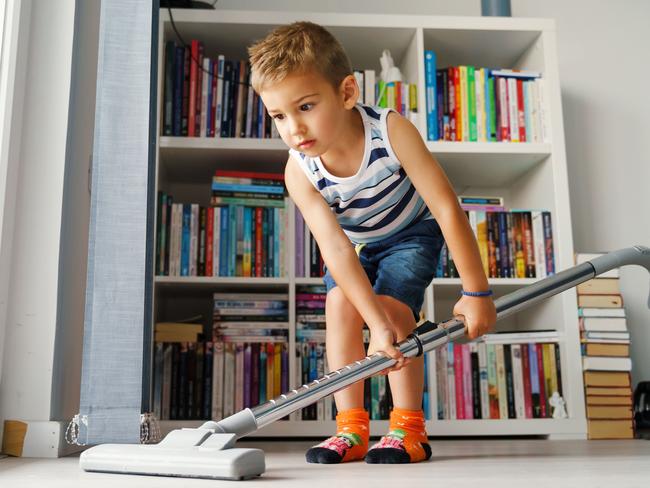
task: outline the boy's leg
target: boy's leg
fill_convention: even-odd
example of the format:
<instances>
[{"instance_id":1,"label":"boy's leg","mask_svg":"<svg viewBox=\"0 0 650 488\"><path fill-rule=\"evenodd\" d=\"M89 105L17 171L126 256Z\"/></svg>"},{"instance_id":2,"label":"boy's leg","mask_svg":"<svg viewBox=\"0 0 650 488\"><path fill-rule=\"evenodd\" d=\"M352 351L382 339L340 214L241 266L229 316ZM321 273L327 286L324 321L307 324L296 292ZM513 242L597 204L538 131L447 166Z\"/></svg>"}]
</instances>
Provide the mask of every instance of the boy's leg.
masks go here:
<instances>
[{"instance_id":1,"label":"boy's leg","mask_svg":"<svg viewBox=\"0 0 650 488\"><path fill-rule=\"evenodd\" d=\"M411 359L409 363L398 371L394 371L388 374L393 401L394 408L391 414L388 434L382 437L380 441L371 448L366 456L366 462L388 464L417 462L428 459L431 455L431 450L427 438L424 415L422 409L422 401L424 378L424 362L423 357ZM381 294L379 297L391 322L397 325L396 336L398 342L404 339L412 332L416 325L411 309L406 305L393 297Z\"/></svg>"},{"instance_id":2,"label":"boy's leg","mask_svg":"<svg viewBox=\"0 0 650 488\"><path fill-rule=\"evenodd\" d=\"M367 451L369 432L369 418L363 403L363 382L360 382L334 394L337 407L337 431L335 435L307 451L306 458L308 462L325 464L345 462L362 459ZM365 353L363 342L362 329L364 322L362 318L340 289L336 287L328 292L326 302L326 352L330 370L336 370L364 357Z\"/></svg>"}]
</instances>

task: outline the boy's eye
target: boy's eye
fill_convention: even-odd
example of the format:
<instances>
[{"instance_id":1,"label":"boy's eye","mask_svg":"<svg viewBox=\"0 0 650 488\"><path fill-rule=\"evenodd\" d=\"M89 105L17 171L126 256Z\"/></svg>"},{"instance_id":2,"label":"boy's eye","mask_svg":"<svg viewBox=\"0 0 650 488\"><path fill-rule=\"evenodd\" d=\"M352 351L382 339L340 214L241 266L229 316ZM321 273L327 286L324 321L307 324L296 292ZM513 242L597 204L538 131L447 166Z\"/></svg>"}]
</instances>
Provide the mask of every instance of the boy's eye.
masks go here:
<instances>
[{"instance_id":1,"label":"boy's eye","mask_svg":"<svg viewBox=\"0 0 650 488\"><path fill-rule=\"evenodd\" d=\"M313 106L313 104L311 103L301 104L300 108L302 111L306 111L310 110Z\"/></svg>"},{"instance_id":2,"label":"boy's eye","mask_svg":"<svg viewBox=\"0 0 650 488\"><path fill-rule=\"evenodd\" d=\"M281 114L277 114L273 116L273 119L277 120L281 120L283 119L283 115Z\"/></svg>"}]
</instances>

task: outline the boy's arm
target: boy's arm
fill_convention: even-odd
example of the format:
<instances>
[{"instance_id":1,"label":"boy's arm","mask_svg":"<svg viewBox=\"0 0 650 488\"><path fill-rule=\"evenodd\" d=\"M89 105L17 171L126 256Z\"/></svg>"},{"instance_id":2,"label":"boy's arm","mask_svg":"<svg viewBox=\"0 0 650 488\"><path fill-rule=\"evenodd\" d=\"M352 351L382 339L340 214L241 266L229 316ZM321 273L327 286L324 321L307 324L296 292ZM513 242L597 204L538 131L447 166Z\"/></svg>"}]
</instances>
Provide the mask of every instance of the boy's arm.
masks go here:
<instances>
[{"instance_id":1,"label":"boy's arm","mask_svg":"<svg viewBox=\"0 0 650 488\"><path fill-rule=\"evenodd\" d=\"M373 290L368 278L349 239L344 233L331 210L319 192L314 188L293 158L289 157L285 169L285 183L292 199L300 210L305 221L317 242L324 261L337 284L365 321L371 331L371 335L389 328L389 322L381 304ZM393 348L392 343L381 349L391 357L397 359L402 356L397 349Z\"/></svg>"},{"instance_id":2,"label":"boy's arm","mask_svg":"<svg viewBox=\"0 0 650 488\"><path fill-rule=\"evenodd\" d=\"M488 289L488 282L484 272L476 239L465 214L458 202L457 197L446 175L438 163L428 150L416 128L406 119L394 113L390 113L387 122L391 146L411 181L439 224L457 268L465 291L484 291ZM483 316L476 324L471 324L470 337L475 337L487 331L495 320L491 312L492 305L476 312ZM475 300L481 308L485 302L491 302L491 300Z\"/></svg>"}]
</instances>

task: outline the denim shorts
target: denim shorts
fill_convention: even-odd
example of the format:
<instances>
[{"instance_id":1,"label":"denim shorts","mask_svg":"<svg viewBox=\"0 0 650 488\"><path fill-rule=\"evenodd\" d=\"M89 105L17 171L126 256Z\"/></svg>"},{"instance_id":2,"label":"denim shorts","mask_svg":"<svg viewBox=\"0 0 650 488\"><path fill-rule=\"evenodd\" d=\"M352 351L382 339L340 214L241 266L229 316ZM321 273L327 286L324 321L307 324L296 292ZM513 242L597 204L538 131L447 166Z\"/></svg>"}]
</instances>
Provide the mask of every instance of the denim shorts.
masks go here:
<instances>
[{"instance_id":1,"label":"denim shorts","mask_svg":"<svg viewBox=\"0 0 650 488\"><path fill-rule=\"evenodd\" d=\"M413 224L381 241L365 244L359 252L359 258L376 295L388 295L407 305L412 311L417 322L419 320L420 312L424 299L424 293L434 276L444 239L440 228L435 219L427 219ZM324 281L328 292L337 285L326 267Z\"/></svg>"}]
</instances>

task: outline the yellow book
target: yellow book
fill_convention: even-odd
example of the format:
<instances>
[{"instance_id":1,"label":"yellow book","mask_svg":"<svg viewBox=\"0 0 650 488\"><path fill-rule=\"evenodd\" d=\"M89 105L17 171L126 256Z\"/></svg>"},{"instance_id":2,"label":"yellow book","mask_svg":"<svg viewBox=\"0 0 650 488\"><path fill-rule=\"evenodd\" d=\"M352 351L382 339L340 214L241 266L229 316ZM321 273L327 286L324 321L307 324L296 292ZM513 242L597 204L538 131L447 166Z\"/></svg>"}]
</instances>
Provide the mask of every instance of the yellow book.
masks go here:
<instances>
[{"instance_id":1,"label":"yellow book","mask_svg":"<svg viewBox=\"0 0 650 488\"><path fill-rule=\"evenodd\" d=\"M632 408L631 406L611 406L591 405L587 405L587 417L590 419L631 419L633 415Z\"/></svg>"},{"instance_id":2,"label":"yellow book","mask_svg":"<svg viewBox=\"0 0 650 488\"><path fill-rule=\"evenodd\" d=\"M621 295L578 295L578 306L581 308L619 308L623 307L623 301Z\"/></svg>"},{"instance_id":3,"label":"yellow book","mask_svg":"<svg viewBox=\"0 0 650 488\"><path fill-rule=\"evenodd\" d=\"M499 414L499 418L504 419L508 419L507 393L506 376L505 370L504 349L503 344L496 344L497 370L497 384L498 392Z\"/></svg>"},{"instance_id":4,"label":"yellow book","mask_svg":"<svg viewBox=\"0 0 650 488\"><path fill-rule=\"evenodd\" d=\"M486 212L484 211L475 211L476 215L477 241L480 253L482 263L485 274L489 277L488 242Z\"/></svg>"},{"instance_id":5,"label":"yellow book","mask_svg":"<svg viewBox=\"0 0 650 488\"><path fill-rule=\"evenodd\" d=\"M587 396L587 405L612 405L627 406L632 407L632 395L626 396Z\"/></svg>"},{"instance_id":6,"label":"yellow book","mask_svg":"<svg viewBox=\"0 0 650 488\"><path fill-rule=\"evenodd\" d=\"M632 397L632 392L629 387L607 387L587 386L584 393L588 396L623 396Z\"/></svg>"},{"instance_id":7,"label":"yellow book","mask_svg":"<svg viewBox=\"0 0 650 488\"><path fill-rule=\"evenodd\" d=\"M198 342L198 334L192 331L166 332L160 332L156 331L154 335L154 342Z\"/></svg>"},{"instance_id":8,"label":"yellow book","mask_svg":"<svg viewBox=\"0 0 650 488\"><path fill-rule=\"evenodd\" d=\"M542 344L543 367L544 373L545 386L545 390L547 393L547 402L554 390L553 389L552 382L551 365L549 344Z\"/></svg>"},{"instance_id":9,"label":"yellow book","mask_svg":"<svg viewBox=\"0 0 650 488\"><path fill-rule=\"evenodd\" d=\"M590 386L597 387L631 387L631 382L629 372L590 371L584 371L584 380L585 386L590 387Z\"/></svg>"},{"instance_id":10,"label":"yellow book","mask_svg":"<svg viewBox=\"0 0 650 488\"><path fill-rule=\"evenodd\" d=\"M154 329L157 332L175 332L180 331L187 332L191 331L197 333L203 333L203 324L188 323L166 322L159 322L155 324Z\"/></svg>"},{"instance_id":11,"label":"yellow book","mask_svg":"<svg viewBox=\"0 0 650 488\"><path fill-rule=\"evenodd\" d=\"M596 278L577 285L577 293L580 295L620 295L619 278Z\"/></svg>"},{"instance_id":12,"label":"yellow book","mask_svg":"<svg viewBox=\"0 0 650 488\"><path fill-rule=\"evenodd\" d=\"M468 89L467 66L459 66L460 80L460 95L461 117L462 122L456 130L461 130L461 141L469 141L469 121L468 98Z\"/></svg>"},{"instance_id":13,"label":"yellow book","mask_svg":"<svg viewBox=\"0 0 650 488\"><path fill-rule=\"evenodd\" d=\"M551 395L555 392L559 393L559 389L557 373L556 356L555 344L549 343L544 345L548 350L549 361L550 365L550 373L551 377L550 380L551 390Z\"/></svg>"},{"instance_id":14,"label":"yellow book","mask_svg":"<svg viewBox=\"0 0 650 488\"><path fill-rule=\"evenodd\" d=\"M588 420L588 439L633 439L634 437L633 421L631 420Z\"/></svg>"}]
</instances>

